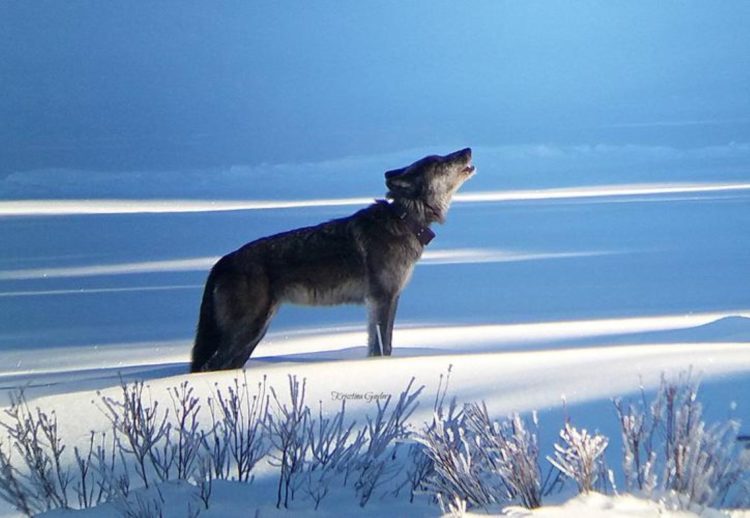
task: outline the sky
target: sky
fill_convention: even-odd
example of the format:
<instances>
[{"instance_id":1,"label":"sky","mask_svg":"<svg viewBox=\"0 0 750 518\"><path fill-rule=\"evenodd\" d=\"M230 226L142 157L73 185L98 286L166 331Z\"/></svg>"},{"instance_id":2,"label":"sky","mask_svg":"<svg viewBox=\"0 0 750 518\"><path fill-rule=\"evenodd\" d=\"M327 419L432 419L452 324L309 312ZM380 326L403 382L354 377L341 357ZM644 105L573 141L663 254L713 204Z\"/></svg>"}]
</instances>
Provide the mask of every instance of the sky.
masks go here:
<instances>
[{"instance_id":1,"label":"sky","mask_svg":"<svg viewBox=\"0 0 750 518\"><path fill-rule=\"evenodd\" d=\"M166 2L20 1L0 0L0 175L49 168L101 171L150 171L314 161L432 146L445 148L516 144L649 144L691 147L750 142L750 3L741 1L577 2L476 1L352 2Z\"/></svg>"}]
</instances>

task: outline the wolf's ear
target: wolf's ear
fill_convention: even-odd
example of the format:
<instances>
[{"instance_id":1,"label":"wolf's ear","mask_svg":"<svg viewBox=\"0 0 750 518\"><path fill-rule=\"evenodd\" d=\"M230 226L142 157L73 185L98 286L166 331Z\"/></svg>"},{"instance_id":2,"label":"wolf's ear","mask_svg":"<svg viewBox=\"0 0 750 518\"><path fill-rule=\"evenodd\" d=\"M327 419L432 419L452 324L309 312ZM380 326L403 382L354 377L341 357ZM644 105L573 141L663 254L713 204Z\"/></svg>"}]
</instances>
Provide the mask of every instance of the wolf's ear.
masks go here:
<instances>
[{"instance_id":1,"label":"wolf's ear","mask_svg":"<svg viewBox=\"0 0 750 518\"><path fill-rule=\"evenodd\" d=\"M385 173L386 185L390 192L395 195L404 196L413 196L417 190L415 174L409 172L407 167L399 169L392 170Z\"/></svg>"}]
</instances>

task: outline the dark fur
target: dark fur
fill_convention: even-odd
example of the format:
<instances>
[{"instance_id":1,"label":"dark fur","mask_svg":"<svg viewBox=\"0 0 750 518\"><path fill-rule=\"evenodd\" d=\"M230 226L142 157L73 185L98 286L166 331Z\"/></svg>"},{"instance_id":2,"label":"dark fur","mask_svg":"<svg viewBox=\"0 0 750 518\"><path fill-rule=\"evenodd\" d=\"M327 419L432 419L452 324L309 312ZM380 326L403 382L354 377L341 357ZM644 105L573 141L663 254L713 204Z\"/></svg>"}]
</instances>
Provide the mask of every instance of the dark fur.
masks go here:
<instances>
[{"instance_id":1,"label":"dark fur","mask_svg":"<svg viewBox=\"0 0 750 518\"><path fill-rule=\"evenodd\" d=\"M444 156L429 156L407 167L386 173L387 196L392 202L380 201L348 217L256 240L221 258L213 267L208 277L202 301L195 343L192 352L191 372L241 368L265 334L271 319L282 302L311 305L358 304L366 303L369 311L368 355L390 355L393 324L399 296L424 248L415 235L415 227L427 227L434 222L443 222L453 194L473 173L470 148Z\"/></svg>"}]
</instances>

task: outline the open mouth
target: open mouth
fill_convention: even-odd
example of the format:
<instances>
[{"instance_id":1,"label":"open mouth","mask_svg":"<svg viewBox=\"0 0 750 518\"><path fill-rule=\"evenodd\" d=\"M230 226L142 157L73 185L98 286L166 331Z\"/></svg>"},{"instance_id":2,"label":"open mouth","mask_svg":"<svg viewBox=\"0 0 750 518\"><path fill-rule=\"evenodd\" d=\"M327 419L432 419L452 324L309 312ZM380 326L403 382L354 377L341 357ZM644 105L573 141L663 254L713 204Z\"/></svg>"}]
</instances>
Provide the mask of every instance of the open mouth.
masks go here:
<instances>
[{"instance_id":1,"label":"open mouth","mask_svg":"<svg viewBox=\"0 0 750 518\"><path fill-rule=\"evenodd\" d=\"M473 174L475 172L475 168L472 164L468 164L462 171L462 173L468 176Z\"/></svg>"}]
</instances>

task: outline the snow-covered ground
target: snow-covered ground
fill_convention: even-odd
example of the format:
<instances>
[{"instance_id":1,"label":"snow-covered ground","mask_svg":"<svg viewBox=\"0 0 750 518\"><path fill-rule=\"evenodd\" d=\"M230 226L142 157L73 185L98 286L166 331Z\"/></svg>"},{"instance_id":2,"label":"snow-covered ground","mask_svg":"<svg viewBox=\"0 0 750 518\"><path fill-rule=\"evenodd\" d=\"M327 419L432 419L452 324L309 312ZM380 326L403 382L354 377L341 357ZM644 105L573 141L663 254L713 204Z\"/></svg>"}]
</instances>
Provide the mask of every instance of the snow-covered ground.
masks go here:
<instances>
[{"instance_id":1,"label":"snow-covered ground","mask_svg":"<svg viewBox=\"0 0 750 518\"><path fill-rule=\"evenodd\" d=\"M307 379L307 402L332 410L346 397L348 414L360 423L376 408L371 396L398 395L413 376L425 389L410 423L416 428L429 419L440 377L452 366L450 393L462 401L485 401L492 417L539 411L541 455L549 455L564 419L611 438L605 457L622 487L620 438L611 398L655 391L661 377L689 369L702 380L701 399L708 422L739 418L742 434L750 434L750 105L750 5L746 2L598 2L572 9L568 2L428 2L317 3L303 6L290 2L156 3L0 2L0 375L0 407L22 388L31 404L56 413L68 455L109 424L93 401L118 392L119 381L145 380L155 398L188 379L204 402L217 387L230 385L239 372L187 375L188 361L205 276L216 258L258 237L346 215L384 194L383 173L426 155L472 146L478 174L463 188L399 302L392 359L365 359L365 311L358 307L311 308L283 307L246 367L251 383L264 377L280 391L291 374ZM550 497L542 510L506 509L509 516L687 516L668 501L654 502L625 495L572 497L571 491ZM277 473L262 461L252 485L217 482L209 516L283 516L273 505ZM327 498L316 513L304 499L291 505L298 516L436 516L441 511L426 500L375 499L362 511L347 488ZM169 516L185 517L190 486L165 485ZM82 514L109 517L117 511L108 506ZM18 514L0 501L0 518Z\"/></svg>"},{"instance_id":2,"label":"snow-covered ground","mask_svg":"<svg viewBox=\"0 0 750 518\"><path fill-rule=\"evenodd\" d=\"M550 451L563 419L562 398L574 423L609 435L608 463L620 463L619 436L610 398L654 390L662 373L673 374L691 368L703 379L702 397L709 421L735 416L750 426L750 279L746 274L750 258L750 185L732 168L709 175L700 168L646 180L641 174L624 177L613 171L581 173L576 181L556 170L577 159L605 166L615 157L634 159L643 149L562 149L556 154L542 146L520 150L475 149L478 174L462 191L402 297L391 359L366 359L363 308L283 308L247 366L249 380L267 376L271 386L284 387L288 373L307 379L308 401L334 410L345 393L352 417L362 420L375 407L365 394L398 394L413 376L427 387L412 421L416 427L429 418L439 378L452 364L451 393L464 401L485 400L492 416L539 410L543 451ZM68 447L85 444L90 430L106 430L108 422L92 402L98 393L116 394L119 380L145 379L156 398L186 378L206 397L217 383L230 385L237 372L187 375L187 364L203 280L215 258L256 237L349 213L382 193L382 172L424 152L419 151L314 164L292 164L235 172L208 198L175 186L176 197L164 196L171 174L156 175L157 186L135 198L135 183L101 183L94 173L89 182L74 172L58 172L60 183L49 183L47 174L5 177L3 184L14 197L0 203L0 381L3 405L12 391L23 387L33 404L56 412ZM616 516L657 514L658 504L624 498L591 497L563 504L558 515ZM231 485L217 490L215 516L228 516L251 503L273 517L267 470L261 469L253 491L242 493ZM368 506L372 516L388 513L430 516L440 513L435 505L385 502ZM680 164L687 152L663 150L650 158L660 166ZM545 167L535 173L513 170L518 154ZM323 502L321 513L333 513L348 502L342 497ZM744 145L724 151L742 159L750 152ZM712 159L716 153L692 151L695 162ZM553 507L529 516L558 516ZM271 176L253 187L254 175ZM289 194L280 193L291 175ZM15 514L4 505L4 517ZM47 186L40 197L36 185ZM294 503L299 514L306 505Z\"/></svg>"}]
</instances>

